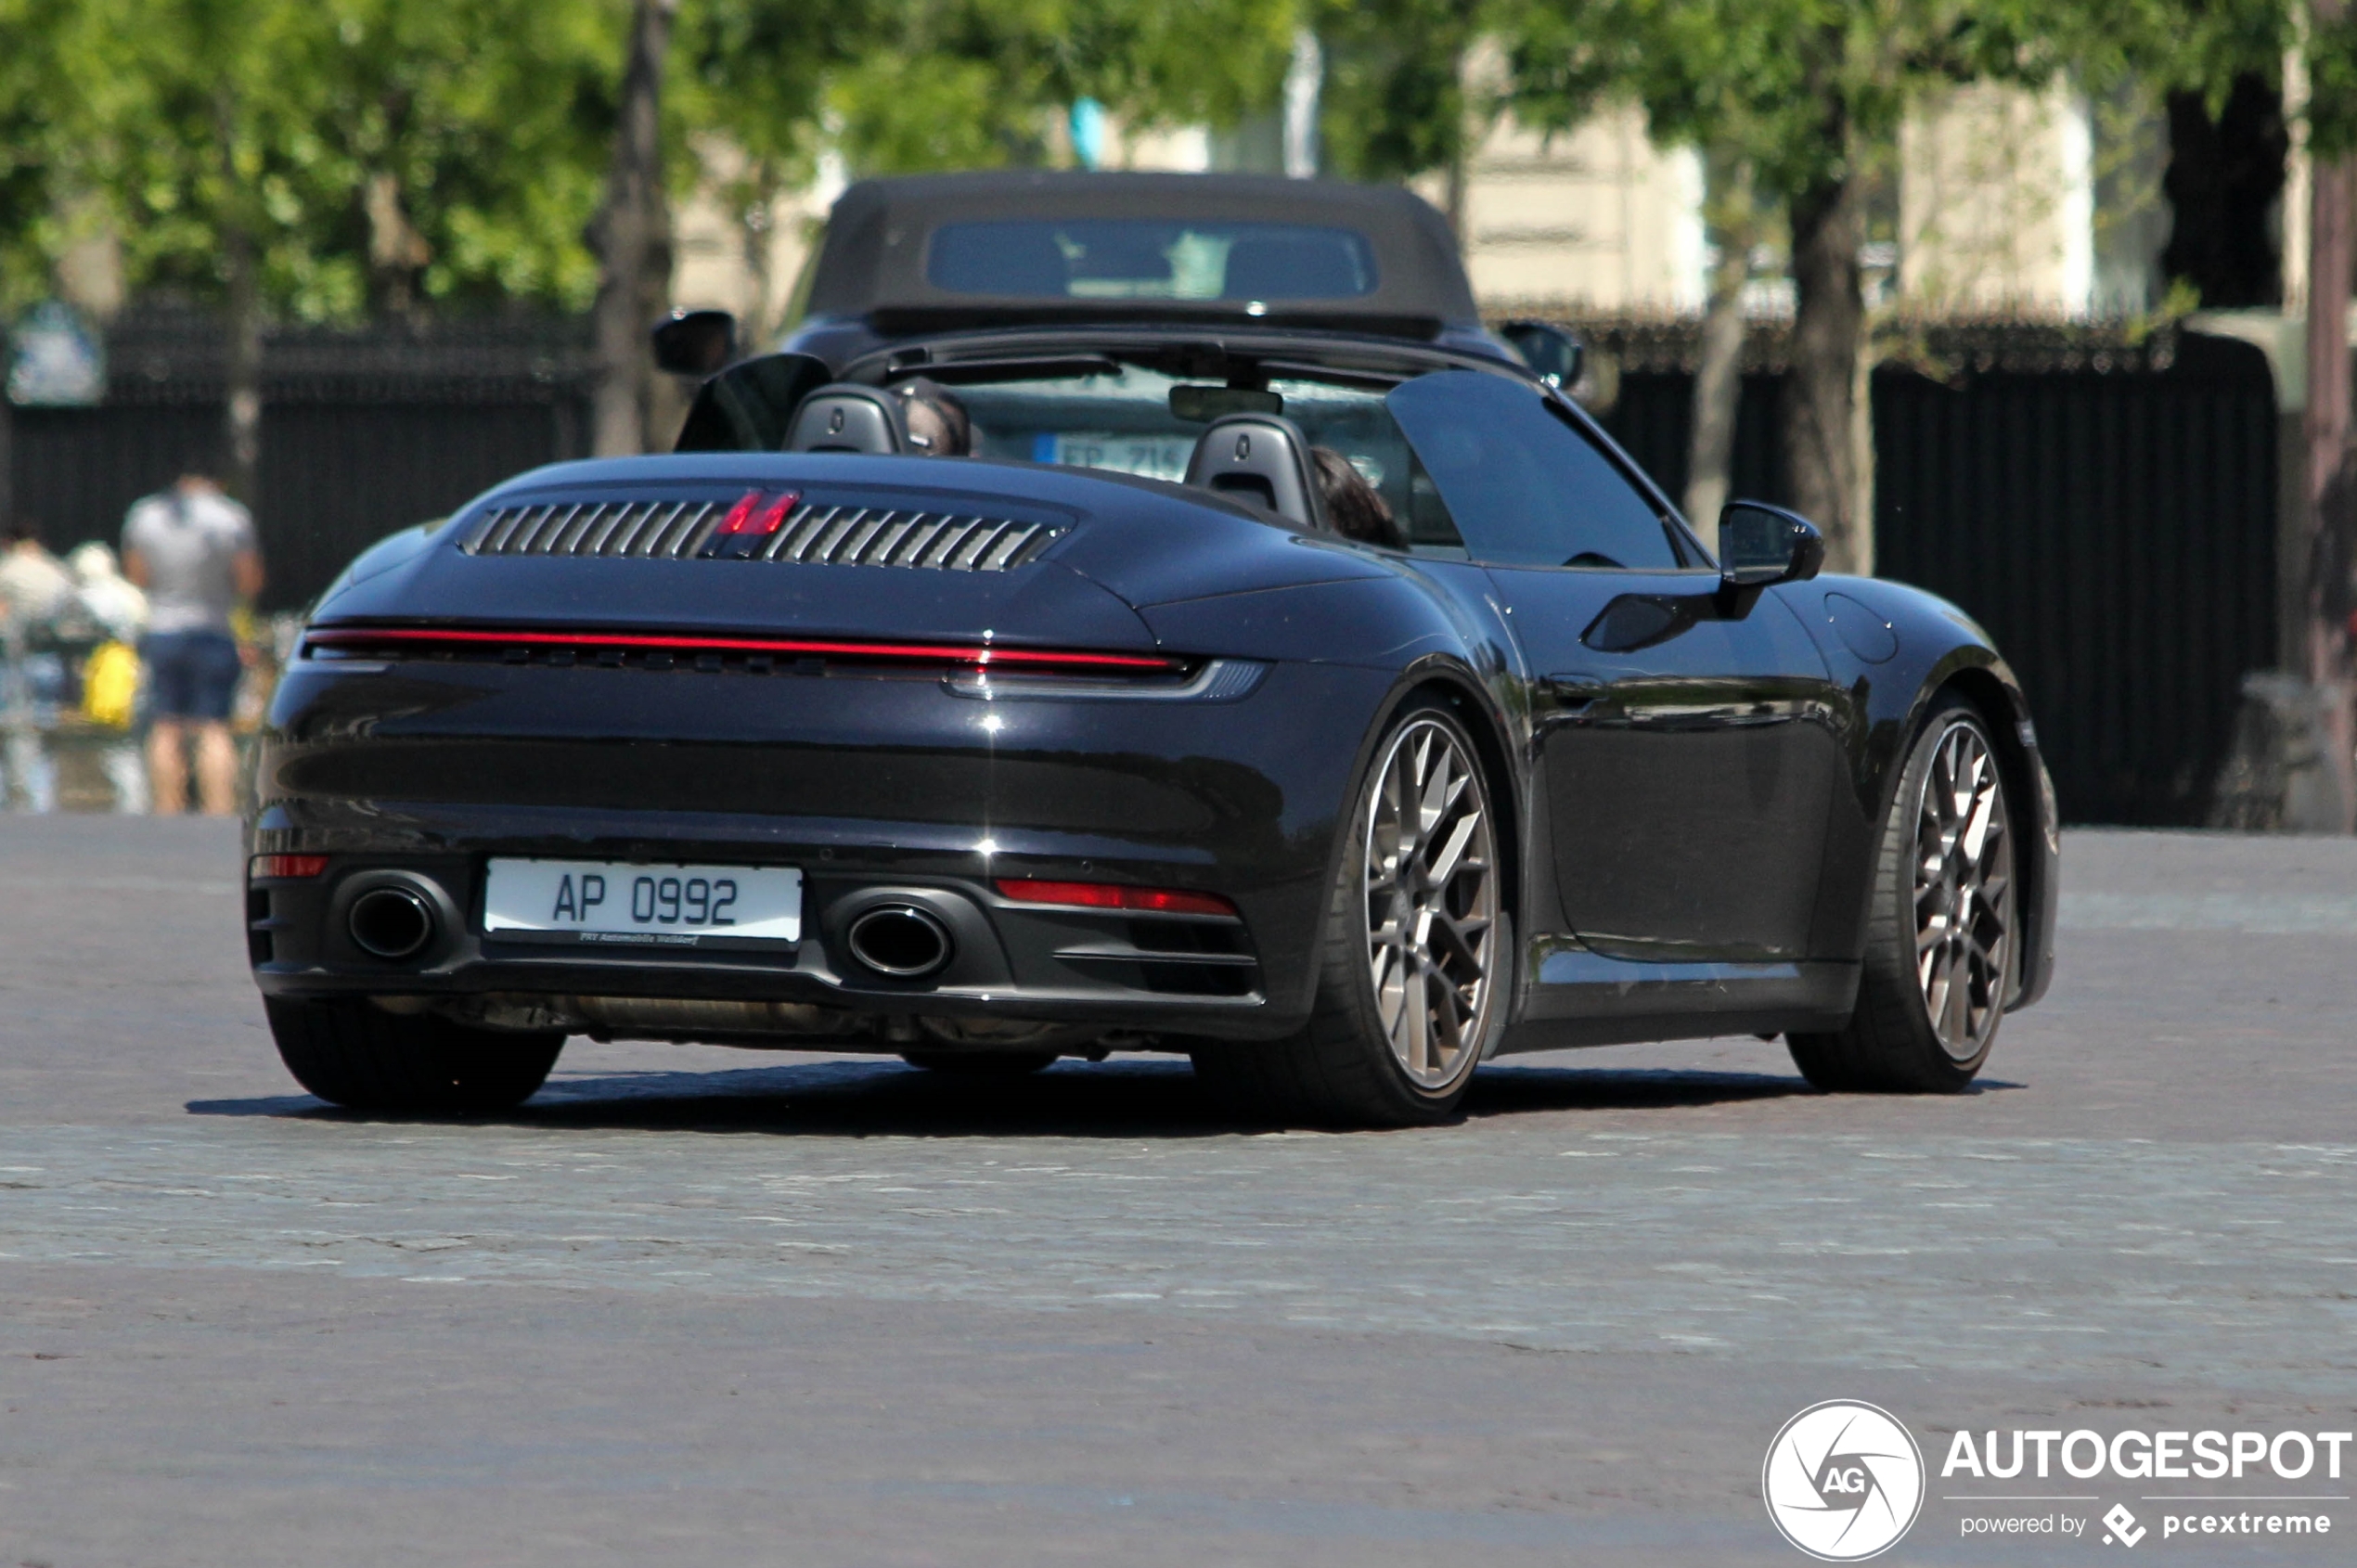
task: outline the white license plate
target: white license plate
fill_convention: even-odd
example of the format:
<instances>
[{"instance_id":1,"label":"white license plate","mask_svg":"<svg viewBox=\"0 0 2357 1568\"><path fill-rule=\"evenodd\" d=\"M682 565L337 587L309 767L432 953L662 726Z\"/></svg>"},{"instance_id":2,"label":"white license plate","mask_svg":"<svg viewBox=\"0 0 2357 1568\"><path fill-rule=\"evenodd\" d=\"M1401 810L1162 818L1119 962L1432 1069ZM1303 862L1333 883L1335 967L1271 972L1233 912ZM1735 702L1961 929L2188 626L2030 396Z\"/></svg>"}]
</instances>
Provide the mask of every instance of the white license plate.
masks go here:
<instances>
[{"instance_id":1,"label":"white license plate","mask_svg":"<svg viewBox=\"0 0 2357 1568\"><path fill-rule=\"evenodd\" d=\"M517 939L633 945L702 946L798 942L801 929L802 873L793 868L697 865L654 866L593 861L492 859L487 868L483 919L484 934Z\"/></svg>"},{"instance_id":2,"label":"white license plate","mask_svg":"<svg viewBox=\"0 0 2357 1568\"><path fill-rule=\"evenodd\" d=\"M1062 432L1054 437L1052 460L1059 465L1113 470L1175 482L1183 481L1195 443L1192 438L1178 436L1128 435L1095 432Z\"/></svg>"}]
</instances>

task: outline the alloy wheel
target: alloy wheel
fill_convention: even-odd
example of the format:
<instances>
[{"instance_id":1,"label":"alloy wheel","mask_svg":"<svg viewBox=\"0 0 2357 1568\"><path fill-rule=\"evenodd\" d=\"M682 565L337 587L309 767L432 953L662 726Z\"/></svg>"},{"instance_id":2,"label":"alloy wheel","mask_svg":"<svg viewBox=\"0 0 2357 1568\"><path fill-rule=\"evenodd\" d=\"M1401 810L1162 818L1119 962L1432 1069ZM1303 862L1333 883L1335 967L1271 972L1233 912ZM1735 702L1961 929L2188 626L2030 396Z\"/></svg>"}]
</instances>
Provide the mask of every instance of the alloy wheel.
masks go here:
<instances>
[{"instance_id":1,"label":"alloy wheel","mask_svg":"<svg viewBox=\"0 0 2357 1568\"><path fill-rule=\"evenodd\" d=\"M1436 719L1423 716L1401 727L1383 760L1364 826L1364 873L1370 966L1378 1017L1397 1065L1420 1088L1441 1089L1456 1082L1486 1037L1495 987L1491 983L1498 908L1494 828L1479 772L1453 729Z\"/></svg>"},{"instance_id":2,"label":"alloy wheel","mask_svg":"<svg viewBox=\"0 0 2357 1568\"><path fill-rule=\"evenodd\" d=\"M1988 741L1977 725L1960 718L1951 721L1935 741L1919 803L1914 897L1917 973L1926 1015L1944 1050L1958 1062L1974 1062L1985 1049L1999 1022L2010 981L2015 915L2013 843L2003 780Z\"/></svg>"}]
</instances>

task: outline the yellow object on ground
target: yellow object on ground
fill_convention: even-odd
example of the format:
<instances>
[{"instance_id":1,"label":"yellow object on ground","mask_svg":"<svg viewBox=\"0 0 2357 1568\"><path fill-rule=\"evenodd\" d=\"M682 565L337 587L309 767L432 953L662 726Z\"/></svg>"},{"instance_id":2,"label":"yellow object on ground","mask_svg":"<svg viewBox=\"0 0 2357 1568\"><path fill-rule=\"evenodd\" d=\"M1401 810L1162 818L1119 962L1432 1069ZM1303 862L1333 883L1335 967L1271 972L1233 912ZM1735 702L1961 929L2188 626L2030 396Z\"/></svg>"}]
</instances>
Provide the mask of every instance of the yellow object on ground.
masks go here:
<instances>
[{"instance_id":1,"label":"yellow object on ground","mask_svg":"<svg viewBox=\"0 0 2357 1568\"><path fill-rule=\"evenodd\" d=\"M141 669L139 658L134 649L122 641L109 641L97 648L86 662L84 674L83 714L93 723L109 728L128 730L133 723Z\"/></svg>"}]
</instances>

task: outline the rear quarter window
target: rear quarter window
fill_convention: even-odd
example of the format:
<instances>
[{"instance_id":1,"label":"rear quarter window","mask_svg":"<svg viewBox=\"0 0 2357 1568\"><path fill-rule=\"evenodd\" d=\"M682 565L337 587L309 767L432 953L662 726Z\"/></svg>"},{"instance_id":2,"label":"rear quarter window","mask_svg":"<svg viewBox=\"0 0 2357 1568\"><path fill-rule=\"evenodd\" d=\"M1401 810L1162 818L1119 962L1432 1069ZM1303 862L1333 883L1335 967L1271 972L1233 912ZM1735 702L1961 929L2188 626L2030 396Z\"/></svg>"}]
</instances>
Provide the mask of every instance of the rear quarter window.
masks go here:
<instances>
[{"instance_id":1,"label":"rear quarter window","mask_svg":"<svg viewBox=\"0 0 2357 1568\"><path fill-rule=\"evenodd\" d=\"M1435 483L1472 559L1496 564L1661 571L1684 565L1663 515L1603 449L1560 414L1534 389L1508 379L1473 371L1442 371L1410 380L1387 394L1386 404Z\"/></svg>"}]
</instances>

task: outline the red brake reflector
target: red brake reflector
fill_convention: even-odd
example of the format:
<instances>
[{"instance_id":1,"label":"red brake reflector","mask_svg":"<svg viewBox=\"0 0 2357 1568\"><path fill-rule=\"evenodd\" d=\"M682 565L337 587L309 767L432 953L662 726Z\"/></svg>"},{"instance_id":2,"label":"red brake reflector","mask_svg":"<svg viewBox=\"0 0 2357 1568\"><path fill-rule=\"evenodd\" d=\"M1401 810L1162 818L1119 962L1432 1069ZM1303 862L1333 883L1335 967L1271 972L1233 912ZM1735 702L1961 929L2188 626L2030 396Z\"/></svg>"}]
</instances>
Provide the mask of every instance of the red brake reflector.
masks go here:
<instances>
[{"instance_id":1,"label":"red brake reflector","mask_svg":"<svg viewBox=\"0 0 2357 1568\"><path fill-rule=\"evenodd\" d=\"M1238 911L1230 901L1218 895L1184 890L1143 888L1131 885L1000 878L995 884L1001 896L1017 902L1161 913L1235 917Z\"/></svg>"},{"instance_id":2,"label":"red brake reflector","mask_svg":"<svg viewBox=\"0 0 2357 1568\"><path fill-rule=\"evenodd\" d=\"M798 493L787 492L779 495L744 532L764 536L777 533L799 500Z\"/></svg>"},{"instance_id":3,"label":"red brake reflector","mask_svg":"<svg viewBox=\"0 0 2357 1568\"><path fill-rule=\"evenodd\" d=\"M735 534L744 532L761 499L760 492L747 492L728 512L715 532L719 534Z\"/></svg>"},{"instance_id":4,"label":"red brake reflector","mask_svg":"<svg viewBox=\"0 0 2357 1568\"><path fill-rule=\"evenodd\" d=\"M309 879L323 875L329 857L316 855L264 855L252 857L249 876L254 880L276 879Z\"/></svg>"},{"instance_id":5,"label":"red brake reflector","mask_svg":"<svg viewBox=\"0 0 2357 1568\"><path fill-rule=\"evenodd\" d=\"M759 492L750 492L732 507L716 531L716 534L766 536L777 533L800 499L797 492L781 493L765 508L761 506L762 496Z\"/></svg>"}]
</instances>

